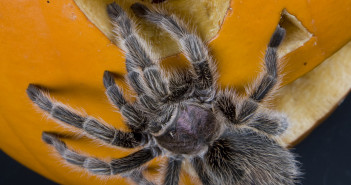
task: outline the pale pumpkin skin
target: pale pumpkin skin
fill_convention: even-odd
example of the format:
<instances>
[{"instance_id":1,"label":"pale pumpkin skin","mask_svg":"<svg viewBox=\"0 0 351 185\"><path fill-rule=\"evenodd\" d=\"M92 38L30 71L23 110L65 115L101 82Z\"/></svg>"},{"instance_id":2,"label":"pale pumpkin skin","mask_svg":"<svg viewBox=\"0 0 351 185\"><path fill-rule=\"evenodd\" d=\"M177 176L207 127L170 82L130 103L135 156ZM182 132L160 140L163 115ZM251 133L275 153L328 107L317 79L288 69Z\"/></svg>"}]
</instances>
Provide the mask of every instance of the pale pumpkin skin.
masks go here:
<instances>
[{"instance_id":1,"label":"pale pumpkin skin","mask_svg":"<svg viewBox=\"0 0 351 185\"><path fill-rule=\"evenodd\" d=\"M0 36L1 40L0 51L0 115L0 148L18 161L37 172L61 184L105 184L112 183L127 184L126 180L116 176L108 179L90 175L84 171L63 165L61 161L48 146L41 141L41 132L46 131L51 131L67 134L74 132L73 128L61 128L52 120L44 118L41 113L36 110L25 94L25 90L30 82L46 87L54 98L76 108L83 107L88 114L101 118L110 124L120 129L126 129L119 114L110 106L105 96L102 81L103 71L108 70L120 74L125 74L123 54L104 34L89 21L72 0L48 1L31 1L14 0L0 2ZM288 12L296 16L307 30L313 34L311 39L302 46L286 55L284 59L285 66L283 71L285 75L283 79L284 84L291 82L311 70L349 41L351 37L351 22L346 20L351 20L350 8L351 2L347 0L310 0L282 1L269 0L265 1L231 1L229 10L217 35L209 44L212 53L217 62L220 76L219 81L222 86L233 86L241 88L252 81L260 70L264 51L270 37L279 21L281 11L285 8ZM101 146L84 137L78 139L70 138L64 139L70 147L90 155L107 159L124 156L133 151ZM166 58L166 62L174 63L184 59L181 55ZM186 173L181 182L187 184L195 184ZM163 163L165 159L157 159L152 162L154 166Z\"/></svg>"}]
</instances>

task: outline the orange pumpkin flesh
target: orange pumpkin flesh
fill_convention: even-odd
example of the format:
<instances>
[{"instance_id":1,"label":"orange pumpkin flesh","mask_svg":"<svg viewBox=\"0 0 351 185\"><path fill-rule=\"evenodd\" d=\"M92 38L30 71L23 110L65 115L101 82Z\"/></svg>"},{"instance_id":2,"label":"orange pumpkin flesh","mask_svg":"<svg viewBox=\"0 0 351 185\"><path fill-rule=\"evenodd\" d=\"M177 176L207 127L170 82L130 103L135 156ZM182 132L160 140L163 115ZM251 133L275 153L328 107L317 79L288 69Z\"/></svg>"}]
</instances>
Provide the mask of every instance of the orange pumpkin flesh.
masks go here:
<instances>
[{"instance_id":1,"label":"orange pumpkin flesh","mask_svg":"<svg viewBox=\"0 0 351 185\"><path fill-rule=\"evenodd\" d=\"M84 107L85 111L93 116L101 117L108 123L120 129L126 129L119 114L115 113L105 97L102 82L102 75L104 70L109 70L119 74L125 74L123 53L104 36L84 15L77 7L72 0L50 1L26 1L15 0L0 2L0 34L1 38L0 53L0 85L1 89L0 124L0 148L14 158L35 171L61 184L85 184L114 183L118 180L119 184L128 183L124 179L116 177L106 180L102 180L98 177L86 174L81 169L73 170L72 166L64 166L47 146L41 140L41 132L46 131L68 134L72 133L72 128L61 128L52 120L46 119L35 109L25 93L28 84L33 83L46 87L54 98L75 108ZM259 72L266 44L279 20L281 12L285 8L289 13L294 15L313 36L301 47L291 52L285 56L284 80L285 84L294 80L312 69L345 44L351 37L351 22L351 16L348 10L351 6L351 1L329 1L323 0L299 1L278 1L268 0L264 2L258 1L232 1L230 10L217 37L210 44L211 51L218 64L221 85L242 87L251 81ZM132 150L122 150L105 146L99 146L91 140L84 137L80 139L64 139L70 147L93 156L104 158L121 157L127 155ZM167 62L176 61L180 56L167 57ZM154 161L162 164L161 158ZM191 183L189 179L185 177L184 181ZM117 79L118 83L122 83L123 79Z\"/></svg>"}]
</instances>

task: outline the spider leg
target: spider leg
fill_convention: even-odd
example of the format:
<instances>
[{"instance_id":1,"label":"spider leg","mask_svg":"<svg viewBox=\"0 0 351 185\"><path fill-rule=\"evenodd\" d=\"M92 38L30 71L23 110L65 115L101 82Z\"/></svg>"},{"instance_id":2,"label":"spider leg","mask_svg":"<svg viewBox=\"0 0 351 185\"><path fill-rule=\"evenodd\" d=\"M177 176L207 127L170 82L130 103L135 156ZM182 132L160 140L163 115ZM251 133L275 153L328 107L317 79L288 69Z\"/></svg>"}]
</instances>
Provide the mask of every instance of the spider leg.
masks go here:
<instances>
[{"instance_id":1,"label":"spider leg","mask_svg":"<svg viewBox=\"0 0 351 185\"><path fill-rule=\"evenodd\" d=\"M82 129L88 136L92 137L97 138L109 144L122 147L129 148L133 148L144 144L149 141L146 135L136 132L123 132L114 128L112 128L103 124L96 119L92 117L85 117L78 114L70 110L64 106L59 103L54 102L38 88L32 84L27 87L27 93L30 99L40 108L46 112L52 117L63 122L78 128Z\"/></svg>"},{"instance_id":2,"label":"spider leg","mask_svg":"<svg viewBox=\"0 0 351 185\"><path fill-rule=\"evenodd\" d=\"M145 93L145 84L142 82L145 81L141 78L140 74L134 71L128 73L128 81L129 85L133 88L138 95L138 100L142 106L146 108L146 110L153 112L157 112L159 110L159 106L160 106L157 101Z\"/></svg>"},{"instance_id":3,"label":"spider leg","mask_svg":"<svg viewBox=\"0 0 351 185\"><path fill-rule=\"evenodd\" d=\"M209 147L208 151L205 155L203 160L209 172L211 172L212 176L222 176L222 180L219 182L225 182L229 184L236 184L242 179L245 174L244 168L240 165L239 161L243 159L237 157L240 157L244 151L235 151L230 140L222 137L214 141L212 145ZM239 152L243 152L240 155Z\"/></svg>"},{"instance_id":4,"label":"spider leg","mask_svg":"<svg viewBox=\"0 0 351 185\"><path fill-rule=\"evenodd\" d=\"M267 134L273 135L274 136L278 136L282 134L287 129L289 124L286 115L276 112L270 110L266 110L270 112L269 113L265 112L261 112L256 115L251 122L248 123L248 126L255 128Z\"/></svg>"},{"instance_id":5,"label":"spider leg","mask_svg":"<svg viewBox=\"0 0 351 185\"><path fill-rule=\"evenodd\" d=\"M114 105L118 107L124 117L127 121L128 125L132 130L141 131L145 129L147 125L147 120L144 114L144 113L139 110L138 110L131 104L127 102L123 95L121 88L115 84L115 82L111 73L107 71L104 72L103 82L106 89L106 93L109 99Z\"/></svg>"},{"instance_id":6,"label":"spider leg","mask_svg":"<svg viewBox=\"0 0 351 185\"><path fill-rule=\"evenodd\" d=\"M272 90L276 85L278 81L277 54L277 49L283 39L285 34L285 30L278 26L273 35L268 45L265 57L265 70L262 75L263 77L258 80L258 83L255 83L254 87L249 90L248 91L249 98L248 98L241 102L234 102L234 99L232 98L233 94L229 93L222 93L217 99L217 105L222 113L234 124L240 124L245 122L252 118L255 114L259 107L259 105L262 101Z\"/></svg>"},{"instance_id":7,"label":"spider leg","mask_svg":"<svg viewBox=\"0 0 351 185\"><path fill-rule=\"evenodd\" d=\"M155 185L155 184L146 179L143 174L141 170L134 170L126 177L128 177L133 180L136 184L141 185Z\"/></svg>"},{"instance_id":8,"label":"spider leg","mask_svg":"<svg viewBox=\"0 0 351 185\"><path fill-rule=\"evenodd\" d=\"M173 73L169 79L169 89L170 93L166 99L165 100L169 102L175 102L184 100L189 98L190 97L193 90L193 85L194 87L193 80L193 76L189 70L180 70L173 72Z\"/></svg>"},{"instance_id":9,"label":"spider leg","mask_svg":"<svg viewBox=\"0 0 351 185\"><path fill-rule=\"evenodd\" d=\"M255 101L257 102L261 102L271 91L276 85L278 81L278 66L277 61L278 59L277 54L277 50L279 46L283 40L285 35L285 29L280 27L279 24L272 36L267 48L265 56L265 70L262 79L260 79L258 83L252 88L248 94L250 94L250 98Z\"/></svg>"},{"instance_id":10,"label":"spider leg","mask_svg":"<svg viewBox=\"0 0 351 185\"><path fill-rule=\"evenodd\" d=\"M80 167L85 168L92 173L100 175L113 175L122 173L130 171L135 169L146 163L154 158L158 155L158 150L153 148L145 148L140 150L125 157L117 159L112 159L109 163L96 158L85 156L67 148L66 144L55 136L55 135L43 132L42 139L48 144L52 145L58 152L67 162Z\"/></svg>"},{"instance_id":11,"label":"spider leg","mask_svg":"<svg viewBox=\"0 0 351 185\"><path fill-rule=\"evenodd\" d=\"M159 26L171 34L175 39L179 41L181 47L185 54L187 58L191 63L194 69L196 76L195 90L195 94L203 101L212 101L215 91L214 86L215 81L213 76L216 75L215 67L211 58L208 54L208 49L199 37L195 34L189 32L183 24L175 17L152 11L151 11L145 6L139 3L134 3L131 7L135 14L140 17L144 18L149 21Z\"/></svg>"},{"instance_id":12,"label":"spider leg","mask_svg":"<svg viewBox=\"0 0 351 185\"><path fill-rule=\"evenodd\" d=\"M149 54L152 52L146 52L142 39L138 37L133 28L133 24L121 7L114 2L107 6L107 10L108 14L114 25L115 32L120 35L122 43L122 47L126 52L126 64L128 73L136 72L139 67L143 71L144 81L155 97L152 99L156 100L160 99L168 94L167 84L163 79L159 66L155 64Z\"/></svg>"},{"instance_id":13,"label":"spider leg","mask_svg":"<svg viewBox=\"0 0 351 185\"><path fill-rule=\"evenodd\" d=\"M148 96L141 96L145 98L139 99L140 103L144 105L145 108L149 108L152 110L145 109L145 111L141 111L136 109L133 104L128 103L125 99L120 88L115 84L113 77L109 71L105 71L103 81L106 89L106 93L111 102L119 108L122 114L125 118L129 124L130 128L135 131L143 131L146 129L151 132L154 133L158 132L161 128L163 123L166 123L170 118L173 112L173 106L162 106L161 110L157 112L153 112L160 108L155 106L158 104L150 104L155 101L146 99L144 99ZM138 80L137 77L130 78L134 80ZM150 118L150 116L154 116L156 115L155 119ZM131 72L131 74L138 75L138 73ZM139 87L135 87L137 93ZM148 118L144 115L148 114ZM152 120L151 122L147 119Z\"/></svg>"},{"instance_id":14,"label":"spider leg","mask_svg":"<svg viewBox=\"0 0 351 185\"><path fill-rule=\"evenodd\" d=\"M202 158L198 157L196 157L192 159L191 162L203 185L213 185L215 181L212 179L208 173L209 173Z\"/></svg>"},{"instance_id":15,"label":"spider leg","mask_svg":"<svg viewBox=\"0 0 351 185\"><path fill-rule=\"evenodd\" d=\"M167 185L178 185L180 176L181 167L182 163L182 159L176 158L169 158L169 160L166 173L164 183L162 184Z\"/></svg>"},{"instance_id":16,"label":"spider leg","mask_svg":"<svg viewBox=\"0 0 351 185\"><path fill-rule=\"evenodd\" d=\"M233 124L240 124L245 123L254 116L259 106L259 104L251 99L246 99L242 101L239 101L237 96L235 92L226 92L220 91L217 96L216 101L216 105L219 111Z\"/></svg>"}]
</instances>

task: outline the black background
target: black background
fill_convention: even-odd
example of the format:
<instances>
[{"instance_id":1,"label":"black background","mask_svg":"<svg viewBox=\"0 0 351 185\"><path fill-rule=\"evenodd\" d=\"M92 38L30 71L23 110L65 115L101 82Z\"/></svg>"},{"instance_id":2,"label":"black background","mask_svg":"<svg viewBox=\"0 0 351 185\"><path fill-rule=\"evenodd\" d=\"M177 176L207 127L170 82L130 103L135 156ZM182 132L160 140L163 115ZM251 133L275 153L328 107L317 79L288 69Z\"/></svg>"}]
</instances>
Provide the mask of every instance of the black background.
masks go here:
<instances>
[{"instance_id":1,"label":"black background","mask_svg":"<svg viewBox=\"0 0 351 185\"><path fill-rule=\"evenodd\" d=\"M302 184L307 185L351 185L351 101L351 95L349 95L333 114L318 127L304 140L293 149L293 152L299 156L297 160L301 162L301 168L304 174L301 180ZM57 184L48 180L23 166L12 159L2 152L0 152L0 185L16 185L25 184L29 185L33 184L48 185L53 185Z\"/></svg>"}]
</instances>

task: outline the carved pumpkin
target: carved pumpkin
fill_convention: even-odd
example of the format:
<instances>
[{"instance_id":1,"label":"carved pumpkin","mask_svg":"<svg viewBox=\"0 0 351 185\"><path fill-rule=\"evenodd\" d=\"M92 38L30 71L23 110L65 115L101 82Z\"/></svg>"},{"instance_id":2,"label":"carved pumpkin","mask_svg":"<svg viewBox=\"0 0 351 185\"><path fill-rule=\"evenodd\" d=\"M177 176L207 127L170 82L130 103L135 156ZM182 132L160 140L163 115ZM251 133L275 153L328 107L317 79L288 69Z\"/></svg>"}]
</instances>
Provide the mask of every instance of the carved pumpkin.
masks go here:
<instances>
[{"instance_id":1,"label":"carved pumpkin","mask_svg":"<svg viewBox=\"0 0 351 185\"><path fill-rule=\"evenodd\" d=\"M52 120L44 118L34 107L24 92L30 82L46 87L54 98L75 108L82 107L89 114L100 117L119 129L126 129L119 114L115 113L105 97L102 76L105 69L123 75L125 71L123 53L111 41L110 26L103 6L112 1L102 0L80 1L67 0L29 1L13 0L0 2L0 34L1 38L0 51L0 116L0 143L1 149L18 161L35 171L61 184L71 184L128 183L123 178L113 177L106 179L88 174L82 170L62 165L62 161L41 141L41 132L52 131L65 135L64 139L71 148L93 156L104 158L121 157L133 151L98 145L88 138L67 137L75 130L72 128L61 128ZM259 73L265 47L278 22L287 29L287 36L279 54L284 55L283 85L293 82L282 89L282 93L275 101L279 110L283 110L292 116L292 134L282 139L287 145L295 142L336 104L347 92L349 88L338 88L351 81L351 65L344 59L350 58L351 48L349 44L336 56L310 73L294 82L293 81L310 71L338 50L351 39L351 2L346 0L335 1L325 0L266 1L212 0L191 4L184 0L165 0L153 5L163 7L188 21L204 39L208 40L212 53L218 64L220 85L242 87L248 84ZM166 64L173 65L184 62L184 57L178 54L178 48L168 39L158 39L159 32L143 24L140 31L148 30L142 34L156 48L160 48L160 57L165 59ZM319 100L331 94L335 96L322 106L323 110L309 114L307 107L318 107ZM332 94L326 87L326 76L336 79L343 73L343 80L333 80L341 83L327 84L340 90ZM184 172L183 183L192 184L188 174ZM307 110L304 114L309 120L300 119L299 111L291 110ZM166 159L155 159L151 165L156 167ZM136 0L125 1L125 9ZM316 90L323 93L315 95ZM307 97L317 97L312 99Z\"/></svg>"}]
</instances>

